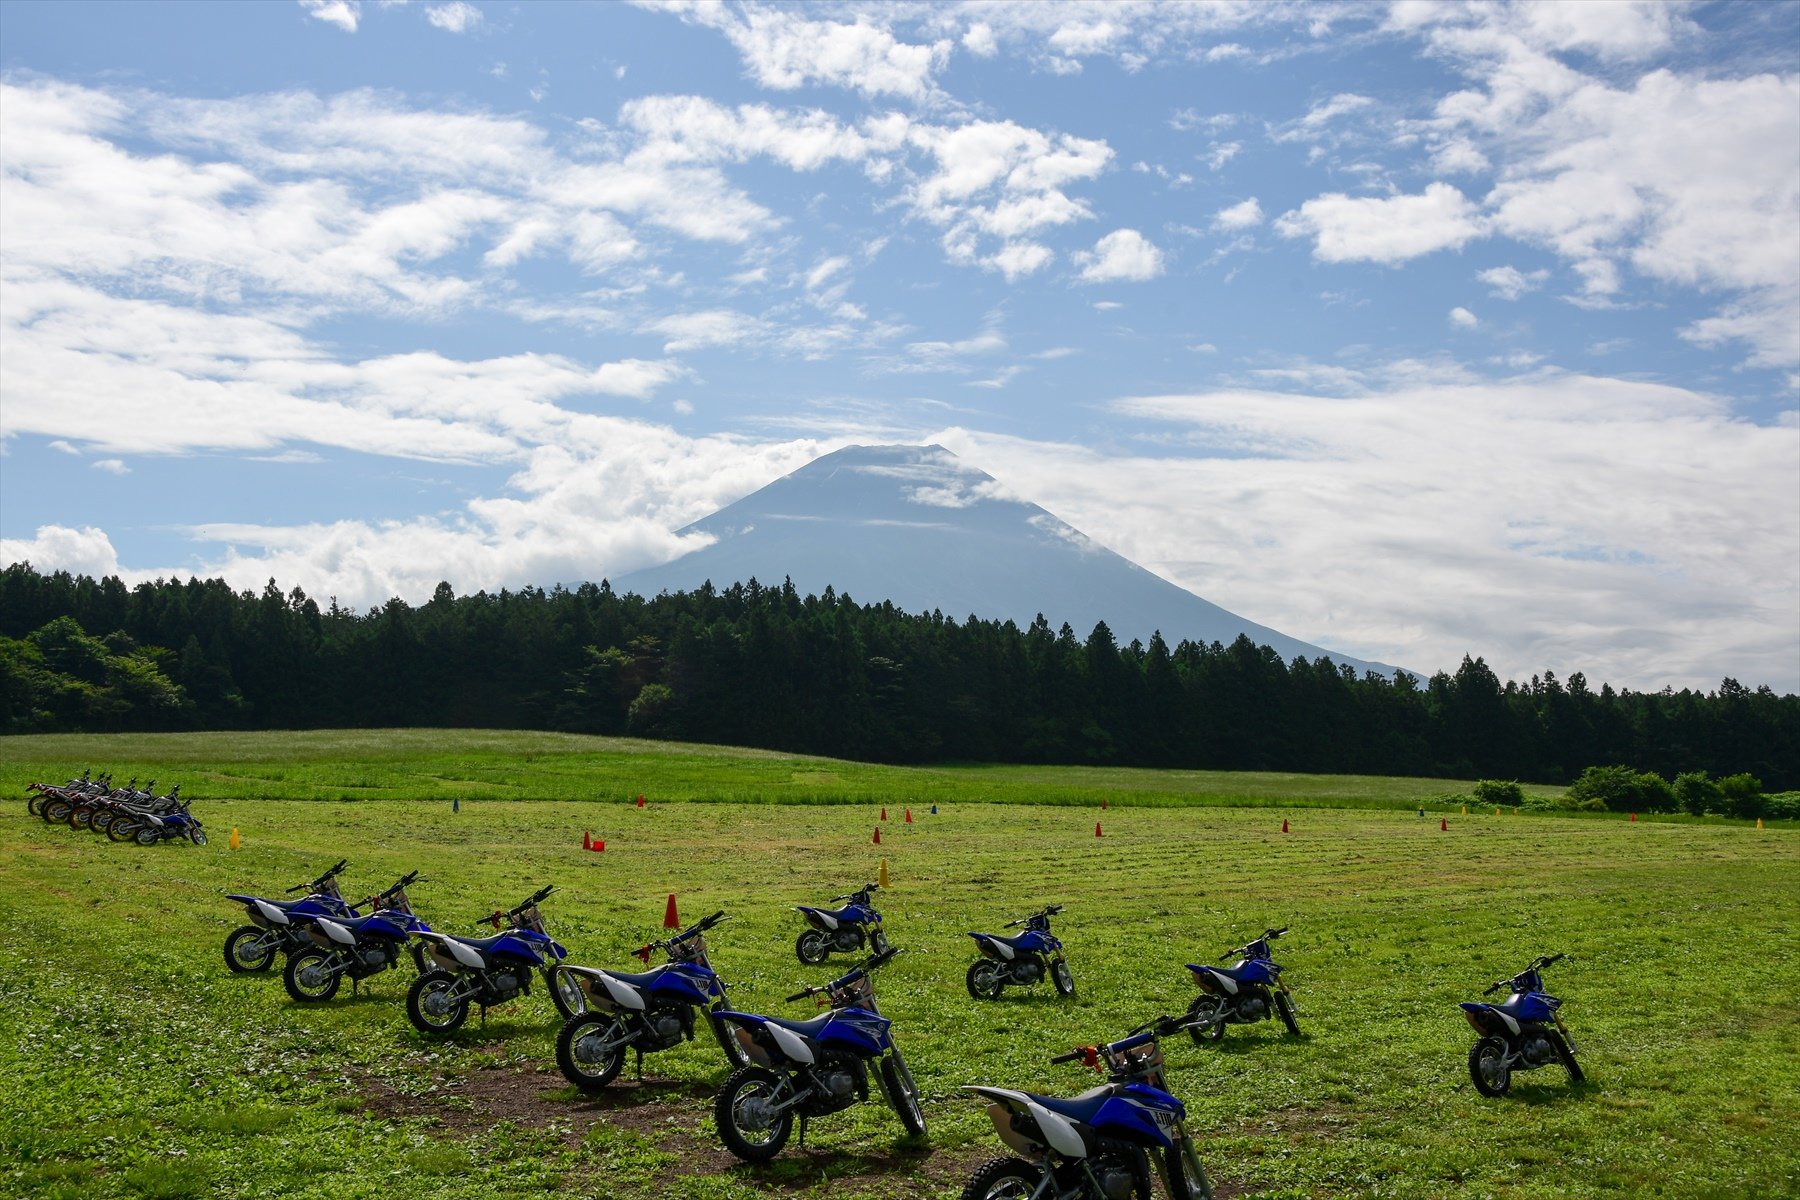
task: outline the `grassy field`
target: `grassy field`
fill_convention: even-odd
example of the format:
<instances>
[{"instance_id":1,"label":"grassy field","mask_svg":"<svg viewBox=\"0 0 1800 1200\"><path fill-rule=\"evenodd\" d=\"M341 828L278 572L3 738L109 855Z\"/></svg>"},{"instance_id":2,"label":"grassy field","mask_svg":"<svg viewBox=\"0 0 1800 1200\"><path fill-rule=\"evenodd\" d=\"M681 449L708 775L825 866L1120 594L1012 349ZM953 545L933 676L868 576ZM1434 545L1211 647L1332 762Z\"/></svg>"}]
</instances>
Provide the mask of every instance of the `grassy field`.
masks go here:
<instances>
[{"instance_id":1,"label":"grassy field","mask_svg":"<svg viewBox=\"0 0 1800 1200\"><path fill-rule=\"evenodd\" d=\"M31 1197L478 1197L553 1194L626 1200L950 1198L973 1167L1001 1150L981 1109L957 1089L974 1081L1073 1094L1094 1077L1045 1059L1189 1002L1185 962L1206 962L1271 923L1293 926L1276 948L1297 996L1304 1038L1285 1038L1275 1023L1233 1028L1220 1045L1168 1044L1172 1088L1185 1099L1222 1195L1255 1197L1759 1197L1800 1194L1800 843L1790 828L1451 814L1448 832L1409 809L1443 781L1337 782L1282 804L1282 782L1125 773L988 772L904 772L772 755L674 754L531 735L401 735L381 735L394 757L333 761L330 735L262 735L197 747L194 738L0 741L4 784L102 761L185 781L214 842L139 848L43 825L15 801L0 817L0 1192ZM690 920L720 907L733 915L709 940L739 1006L776 1011L784 994L833 972L794 961L795 903L817 903L889 865L893 885L880 904L903 955L879 980L882 1003L926 1096L930 1145L911 1145L879 1104L827 1117L767 1168L740 1167L718 1148L707 1101L725 1068L703 1041L646 1059L645 1083L621 1082L596 1101L566 1088L553 1063L554 1014L541 993L496 1011L448 1044L427 1043L405 1021L399 971L322 1007L293 1005L274 976L229 976L219 946L242 915L222 891L278 892L343 855L353 895L422 867L414 903L437 928L457 928L550 882L545 918L579 963L614 966L658 928L669 892ZM1470 1032L1454 1006L1538 953L1573 954L1550 972L1591 1081L1573 1088L1556 1069L1520 1076L1507 1100L1480 1099L1465 1075ZM1054 900L1079 991L1072 1002L1041 986L978 1005L962 991L970 931ZM865 787L890 808L880 848L870 845L876 806L663 802L734 777L767 801L801 773L835 774L840 798ZM339 801L332 790L357 773L387 789L426 779L427 764L442 764L450 795ZM599 799L504 800L451 784L476 775L497 790L512 752L518 776ZM1009 805L967 803L953 782L992 775ZM1353 792L1350 809L1305 808L1334 787ZM1280 809L1217 806L1225 786ZM1035 785L1088 806L1025 804ZM272 797L261 782L278 773L306 799ZM584 829L608 840L603 855L580 849ZM607 767L583 792L578 760ZM1180 809L1167 796L1215 802Z\"/></svg>"},{"instance_id":2,"label":"grassy field","mask_svg":"<svg viewBox=\"0 0 1800 1200\"><path fill-rule=\"evenodd\" d=\"M44 735L0 738L0 757L13 777L61 782L84 767L113 770L116 780L156 778L165 786L180 781L187 794L216 798L275 800L620 800L646 793L656 799L733 803L923 805L944 801L1088 805L1104 793L1141 805L1220 804L1238 806L1402 808L1417 804L1455 807L1444 797L1467 790L1473 781L1332 775L1015 766L895 767L764 751L537 732L405 729L211 734ZM1556 794L1563 789L1527 786L1527 793Z\"/></svg>"}]
</instances>

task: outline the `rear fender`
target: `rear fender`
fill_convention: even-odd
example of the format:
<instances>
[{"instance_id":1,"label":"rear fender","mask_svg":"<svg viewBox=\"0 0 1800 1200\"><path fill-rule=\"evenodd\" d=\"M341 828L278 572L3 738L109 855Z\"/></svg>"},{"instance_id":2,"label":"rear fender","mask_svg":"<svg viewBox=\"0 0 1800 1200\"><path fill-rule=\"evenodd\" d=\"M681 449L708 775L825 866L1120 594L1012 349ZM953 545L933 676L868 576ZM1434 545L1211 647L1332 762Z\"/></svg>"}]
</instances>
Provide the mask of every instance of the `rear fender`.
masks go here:
<instances>
[{"instance_id":1,"label":"rear fender","mask_svg":"<svg viewBox=\"0 0 1800 1200\"><path fill-rule=\"evenodd\" d=\"M976 940L977 946L983 956L1005 962L1011 962L1016 956L1012 947L988 935L980 933L971 933L967 935Z\"/></svg>"},{"instance_id":2,"label":"rear fender","mask_svg":"<svg viewBox=\"0 0 1800 1200\"><path fill-rule=\"evenodd\" d=\"M1046 1146L1068 1159L1079 1159L1087 1156L1087 1144L1072 1121L1035 1103L1028 1094L1008 1089L972 1085L968 1089L995 1102L988 1107L988 1114L1003 1142L1022 1154L1036 1158Z\"/></svg>"}]
</instances>

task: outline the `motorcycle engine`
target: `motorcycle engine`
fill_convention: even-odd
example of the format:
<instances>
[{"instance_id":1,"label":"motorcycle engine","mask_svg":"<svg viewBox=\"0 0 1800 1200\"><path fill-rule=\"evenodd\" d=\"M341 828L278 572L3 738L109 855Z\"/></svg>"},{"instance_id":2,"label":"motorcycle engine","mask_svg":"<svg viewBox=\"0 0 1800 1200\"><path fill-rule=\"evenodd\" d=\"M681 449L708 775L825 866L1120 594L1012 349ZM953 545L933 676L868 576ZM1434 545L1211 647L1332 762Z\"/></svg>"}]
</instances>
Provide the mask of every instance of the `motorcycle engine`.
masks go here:
<instances>
[{"instance_id":1,"label":"motorcycle engine","mask_svg":"<svg viewBox=\"0 0 1800 1200\"><path fill-rule=\"evenodd\" d=\"M370 967L383 967L392 961L392 951L382 947L370 947L362 950L360 956L364 964Z\"/></svg>"},{"instance_id":2,"label":"motorcycle engine","mask_svg":"<svg viewBox=\"0 0 1800 1200\"><path fill-rule=\"evenodd\" d=\"M488 985L503 998L510 998L515 995L522 989L525 975L529 968L505 968L488 974Z\"/></svg>"},{"instance_id":3,"label":"motorcycle engine","mask_svg":"<svg viewBox=\"0 0 1800 1200\"><path fill-rule=\"evenodd\" d=\"M658 1004L645 1013L643 1018L649 1031L649 1040L641 1045L644 1050L657 1050L669 1048L679 1043L683 1038L692 1036L692 1016L687 1006L675 1004Z\"/></svg>"},{"instance_id":4,"label":"motorcycle engine","mask_svg":"<svg viewBox=\"0 0 1800 1200\"><path fill-rule=\"evenodd\" d=\"M1100 1185L1102 1195L1109 1200L1131 1200L1135 1193L1136 1181L1135 1174L1129 1164L1111 1156L1105 1156L1094 1164L1096 1178Z\"/></svg>"},{"instance_id":5,"label":"motorcycle engine","mask_svg":"<svg viewBox=\"0 0 1800 1200\"><path fill-rule=\"evenodd\" d=\"M1029 984L1037 982L1043 976L1043 965L1038 961L1020 959L1010 963L1010 971L1013 981L1023 984Z\"/></svg>"},{"instance_id":6,"label":"motorcycle engine","mask_svg":"<svg viewBox=\"0 0 1800 1200\"><path fill-rule=\"evenodd\" d=\"M1520 1046L1521 1052L1526 1061L1533 1066L1544 1065L1554 1060L1556 1056L1554 1047L1546 1036L1540 1034L1525 1039Z\"/></svg>"},{"instance_id":7,"label":"motorcycle engine","mask_svg":"<svg viewBox=\"0 0 1800 1200\"><path fill-rule=\"evenodd\" d=\"M859 930L854 926L842 923L832 934L834 946L838 951L848 951L856 949L863 940Z\"/></svg>"},{"instance_id":8,"label":"motorcycle engine","mask_svg":"<svg viewBox=\"0 0 1800 1200\"><path fill-rule=\"evenodd\" d=\"M1242 1019L1247 1022L1263 1019L1267 1014L1268 1004L1261 998L1252 996L1248 996L1239 998L1238 1011Z\"/></svg>"},{"instance_id":9,"label":"motorcycle engine","mask_svg":"<svg viewBox=\"0 0 1800 1200\"><path fill-rule=\"evenodd\" d=\"M839 1111L868 1096L867 1074L861 1060L843 1053L832 1053L824 1056L814 1065L813 1074L820 1088L808 1104L809 1111L815 1115Z\"/></svg>"}]
</instances>

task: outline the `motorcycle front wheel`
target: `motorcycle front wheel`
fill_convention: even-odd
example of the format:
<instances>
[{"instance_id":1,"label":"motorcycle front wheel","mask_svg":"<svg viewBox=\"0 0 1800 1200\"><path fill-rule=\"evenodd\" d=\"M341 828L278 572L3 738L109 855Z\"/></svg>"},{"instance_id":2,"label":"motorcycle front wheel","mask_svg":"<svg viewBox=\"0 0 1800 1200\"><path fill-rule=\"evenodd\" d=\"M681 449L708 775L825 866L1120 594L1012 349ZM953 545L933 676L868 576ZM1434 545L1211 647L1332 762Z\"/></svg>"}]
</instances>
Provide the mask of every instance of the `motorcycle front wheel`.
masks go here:
<instances>
[{"instance_id":1,"label":"motorcycle front wheel","mask_svg":"<svg viewBox=\"0 0 1800 1200\"><path fill-rule=\"evenodd\" d=\"M443 970L432 970L416 978L408 990L406 1004L408 1019L420 1032L433 1035L449 1034L461 1026L468 1015L469 999L450 1000L446 994L454 990L458 977Z\"/></svg>"},{"instance_id":2,"label":"motorcycle front wheel","mask_svg":"<svg viewBox=\"0 0 1800 1200\"><path fill-rule=\"evenodd\" d=\"M790 1135L793 1122L793 1109L771 1110L780 1095L780 1075L763 1067L749 1066L733 1071L717 1094L714 1105L715 1122L722 1142L729 1151L742 1160L755 1163L766 1162L779 1153Z\"/></svg>"},{"instance_id":3,"label":"motorcycle front wheel","mask_svg":"<svg viewBox=\"0 0 1800 1200\"><path fill-rule=\"evenodd\" d=\"M998 964L986 959L980 959L970 965L966 974L966 985L969 995L976 999L995 999L1000 995L1005 982Z\"/></svg>"},{"instance_id":4,"label":"motorcycle front wheel","mask_svg":"<svg viewBox=\"0 0 1800 1200\"><path fill-rule=\"evenodd\" d=\"M602 1091L620 1072L625 1056L624 1027L616 1017L605 1014L582 1014L567 1020L558 1036L556 1047L557 1062L564 1076L581 1091L592 1093ZM612 1044L610 1049L600 1049L604 1044Z\"/></svg>"},{"instance_id":5,"label":"motorcycle front wheel","mask_svg":"<svg viewBox=\"0 0 1800 1200\"><path fill-rule=\"evenodd\" d=\"M1051 978L1057 992L1066 997L1072 997L1075 993L1075 987L1071 971L1065 960L1059 960L1052 964L1050 971Z\"/></svg>"},{"instance_id":6,"label":"motorcycle front wheel","mask_svg":"<svg viewBox=\"0 0 1800 1200\"><path fill-rule=\"evenodd\" d=\"M730 1066L736 1068L750 1065L752 1061L748 1051L737 1036L738 1025L709 1014L709 1023L722 1050Z\"/></svg>"},{"instance_id":7,"label":"motorcycle front wheel","mask_svg":"<svg viewBox=\"0 0 1800 1200\"><path fill-rule=\"evenodd\" d=\"M1027 1200L1035 1191L1042 1178L1042 1167L1024 1160L1010 1157L991 1160L976 1170L961 1193L960 1200Z\"/></svg>"},{"instance_id":8,"label":"motorcycle front wheel","mask_svg":"<svg viewBox=\"0 0 1800 1200\"><path fill-rule=\"evenodd\" d=\"M1204 1046L1207 1041L1219 1041L1225 1036L1226 1026L1223 1013L1225 1003L1222 998L1202 993L1191 1002L1187 1014L1190 1020L1203 1018L1214 1023L1189 1029L1191 1038L1197 1046Z\"/></svg>"},{"instance_id":9,"label":"motorcycle front wheel","mask_svg":"<svg viewBox=\"0 0 1800 1200\"><path fill-rule=\"evenodd\" d=\"M196 846L205 846L208 840L205 832L197 827L193 827L189 832L189 838Z\"/></svg>"},{"instance_id":10,"label":"motorcycle front wheel","mask_svg":"<svg viewBox=\"0 0 1800 1200\"><path fill-rule=\"evenodd\" d=\"M1301 1036L1291 998L1287 994L1277 991L1273 997L1275 1006L1279 1015L1289 1034L1296 1037Z\"/></svg>"},{"instance_id":11,"label":"motorcycle front wheel","mask_svg":"<svg viewBox=\"0 0 1800 1200\"><path fill-rule=\"evenodd\" d=\"M1171 1200L1212 1200L1213 1192L1210 1182L1191 1147L1186 1145L1184 1139L1170 1146L1165 1152L1166 1177L1171 1190Z\"/></svg>"},{"instance_id":12,"label":"motorcycle front wheel","mask_svg":"<svg viewBox=\"0 0 1800 1200\"><path fill-rule=\"evenodd\" d=\"M1574 1054L1566 1039L1559 1034L1551 1039L1559 1060L1564 1067L1572 1083L1579 1084L1585 1080L1585 1074L1575 1059Z\"/></svg>"},{"instance_id":13,"label":"motorcycle front wheel","mask_svg":"<svg viewBox=\"0 0 1800 1200\"><path fill-rule=\"evenodd\" d=\"M881 1062L880 1073L890 1101L907 1134L916 1138L925 1136L926 1124L916 1084L899 1051L895 1049Z\"/></svg>"},{"instance_id":14,"label":"motorcycle front wheel","mask_svg":"<svg viewBox=\"0 0 1800 1200\"><path fill-rule=\"evenodd\" d=\"M1469 1055L1469 1069L1472 1081L1480 1094L1492 1098L1504 1096L1510 1088L1511 1070L1506 1061L1507 1051L1505 1042L1501 1038L1489 1037L1473 1043Z\"/></svg>"},{"instance_id":15,"label":"motorcycle front wheel","mask_svg":"<svg viewBox=\"0 0 1800 1200\"><path fill-rule=\"evenodd\" d=\"M283 972L284 984L289 995L298 1002L313 1003L328 1001L338 992L343 974L329 970L329 955L322 950L305 950L289 958Z\"/></svg>"},{"instance_id":16,"label":"motorcycle front wheel","mask_svg":"<svg viewBox=\"0 0 1800 1200\"><path fill-rule=\"evenodd\" d=\"M795 947L796 956L802 964L814 965L824 962L828 955L830 947L828 937L820 930L808 929L800 934L796 940Z\"/></svg>"},{"instance_id":17,"label":"motorcycle front wheel","mask_svg":"<svg viewBox=\"0 0 1800 1200\"><path fill-rule=\"evenodd\" d=\"M547 968L545 972L552 1000L560 1015L567 1021L586 1012L586 1001L579 979L565 965L557 964Z\"/></svg>"},{"instance_id":18,"label":"motorcycle front wheel","mask_svg":"<svg viewBox=\"0 0 1800 1200\"><path fill-rule=\"evenodd\" d=\"M233 930L225 939L224 954L226 964L233 973L254 973L267 970L275 960L275 947L262 943L263 931L256 926L246 925Z\"/></svg>"}]
</instances>

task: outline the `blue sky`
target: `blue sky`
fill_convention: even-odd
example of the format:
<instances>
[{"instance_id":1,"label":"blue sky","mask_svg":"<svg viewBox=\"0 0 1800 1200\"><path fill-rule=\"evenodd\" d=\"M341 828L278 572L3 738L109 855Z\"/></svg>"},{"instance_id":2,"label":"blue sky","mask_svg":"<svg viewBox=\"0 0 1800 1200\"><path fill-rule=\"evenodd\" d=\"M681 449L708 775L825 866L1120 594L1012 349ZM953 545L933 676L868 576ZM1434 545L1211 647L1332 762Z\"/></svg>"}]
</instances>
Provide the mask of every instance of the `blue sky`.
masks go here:
<instances>
[{"instance_id":1,"label":"blue sky","mask_svg":"<svg viewBox=\"0 0 1800 1200\"><path fill-rule=\"evenodd\" d=\"M10 0L0 15L0 559L130 578L219 573L246 588L269 579L360 608L386 599L623 574L683 552L672 531L845 443L938 442L1133 560L1259 623L1366 658L1451 669L1468 652L1519 679L1547 669L1636 688L1800 681L1800 5L1629 4L504 4L482 3L39 4Z\"/></svg>"}]
</instances>

